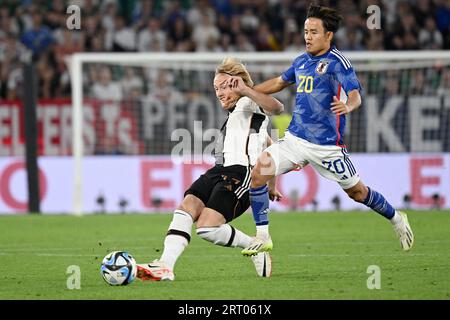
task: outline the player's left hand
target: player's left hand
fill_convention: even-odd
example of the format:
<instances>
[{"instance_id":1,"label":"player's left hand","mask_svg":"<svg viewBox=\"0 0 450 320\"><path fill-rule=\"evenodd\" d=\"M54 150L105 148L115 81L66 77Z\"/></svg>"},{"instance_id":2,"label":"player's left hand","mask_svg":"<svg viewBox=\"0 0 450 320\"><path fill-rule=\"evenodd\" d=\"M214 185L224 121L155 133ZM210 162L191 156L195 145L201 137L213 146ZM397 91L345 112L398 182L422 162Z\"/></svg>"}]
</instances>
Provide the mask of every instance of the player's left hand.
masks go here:
<instances>
[{"instance_id":1,"label":"player's left hand","mask_svg":"<svg viewBox=\"0 0 450 320\"><path fill-rule=\"evenodd\" d=\"M274 189L269 189L269 199L272 201L280 201L283 197L283 196L276 188Z\"/></svg>"},{"instance_id":2,"label":"player's left hand","mask_svg":"<svg viewBox=\"0 0 450 320\"><path fill-rule=\"evenodd\" d=\"M339 100L338 100L336 96L333 96L333 101L331 104L331 111L337 115L346 114L350 113L351 110L350 109L346 104Z\"/></svg>"}]
</instances>

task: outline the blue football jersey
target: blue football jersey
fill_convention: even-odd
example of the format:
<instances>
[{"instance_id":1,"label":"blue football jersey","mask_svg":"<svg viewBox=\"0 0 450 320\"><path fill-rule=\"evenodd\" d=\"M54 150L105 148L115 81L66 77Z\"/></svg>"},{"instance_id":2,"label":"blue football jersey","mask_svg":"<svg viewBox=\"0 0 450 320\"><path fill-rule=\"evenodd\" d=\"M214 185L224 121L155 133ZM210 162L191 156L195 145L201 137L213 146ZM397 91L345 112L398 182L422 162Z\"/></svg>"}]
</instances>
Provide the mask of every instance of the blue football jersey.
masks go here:
<instances>
[{"instance_id":1,"label":"blue football jersey","mask_svg":"<svg viewBox=\"0 0 450 320\"><path fill-rule=\"evenodd\" d=\"M351 65L348 59L343 56L333 45L329 51L322 55L318 56L313 56L306 52L295 59L290 68L281 75L284 81L296 84L296 103L291 122L287 130L294 135L315 144L324 145L333 145L344 146L343 136L345 128L346 117L343 115L338 116L331 111L331 105L334 96L345 103L347 99L347 93L355 89L360 90L361 86Z\"/></svg>"}]
</instances>

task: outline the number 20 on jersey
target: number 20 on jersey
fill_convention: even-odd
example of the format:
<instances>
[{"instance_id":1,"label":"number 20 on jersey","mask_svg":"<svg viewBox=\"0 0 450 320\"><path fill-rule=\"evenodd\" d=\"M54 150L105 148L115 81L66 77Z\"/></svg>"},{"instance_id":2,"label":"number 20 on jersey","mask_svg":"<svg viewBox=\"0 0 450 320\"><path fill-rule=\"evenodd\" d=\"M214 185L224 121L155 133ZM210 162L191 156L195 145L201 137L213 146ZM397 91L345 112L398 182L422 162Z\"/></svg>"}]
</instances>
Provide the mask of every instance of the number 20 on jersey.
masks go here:
<instances>
[{"instance_id":1,"label":"number 20 on jersey","mask_svg":"<svg viewBox=\"0 0 450 320\"><path fill-rule=\"evenodd\" d=\"M313 89L313 78L314 77L310 76L299 75L299 80L300 80L299 84L297 88L297 92L302 93L302 92L311 93Z\"/></svg>"}]
</instances>

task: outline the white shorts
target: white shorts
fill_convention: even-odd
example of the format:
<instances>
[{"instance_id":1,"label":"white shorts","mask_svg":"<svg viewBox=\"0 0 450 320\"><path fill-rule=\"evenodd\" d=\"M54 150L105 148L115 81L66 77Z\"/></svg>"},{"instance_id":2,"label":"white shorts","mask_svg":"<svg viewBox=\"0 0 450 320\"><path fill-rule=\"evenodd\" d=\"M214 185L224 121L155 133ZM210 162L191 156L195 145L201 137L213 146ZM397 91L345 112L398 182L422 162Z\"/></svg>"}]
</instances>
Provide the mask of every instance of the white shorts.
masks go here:
<instances>
[{"instance_id":1,"label":"white shorts","mask_svg":"<svg viewBox=\"0 0 450 320\"><path fill-rule=\"evenodd\" d=\"M309 164L313 166L322 177L338 182L343 189L348 189L356 185L360 179L359 175L353 165L345 148L337 146L325 146L314 144L293 135L287 131L284 138L280 139L264 150L269 153L273 159L275 164L275 175L277 176L297 168L302 168Z\"/></svg>"}]
</instances>

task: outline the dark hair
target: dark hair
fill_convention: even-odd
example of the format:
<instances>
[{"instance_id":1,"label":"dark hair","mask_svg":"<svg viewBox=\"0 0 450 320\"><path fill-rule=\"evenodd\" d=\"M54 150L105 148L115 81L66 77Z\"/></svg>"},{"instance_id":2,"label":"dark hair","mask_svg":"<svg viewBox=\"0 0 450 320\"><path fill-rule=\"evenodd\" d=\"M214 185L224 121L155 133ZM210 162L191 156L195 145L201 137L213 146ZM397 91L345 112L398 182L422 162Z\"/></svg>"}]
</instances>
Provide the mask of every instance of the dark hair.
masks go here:
<instances>
[{"instance_id":1,"label":"dark hair","mask_svg":"<svg viewBox=\"0 0 450 320\"><path fill-rule=\"evenodd\" d=\"M334 9L328 7L313 5L311 4L308 10L307 18L314 17L312 18L317 18L322 20L325 31L331 31L335 33L338 30L340 23L344 18Z\"/></svg>"}]
</instances>

